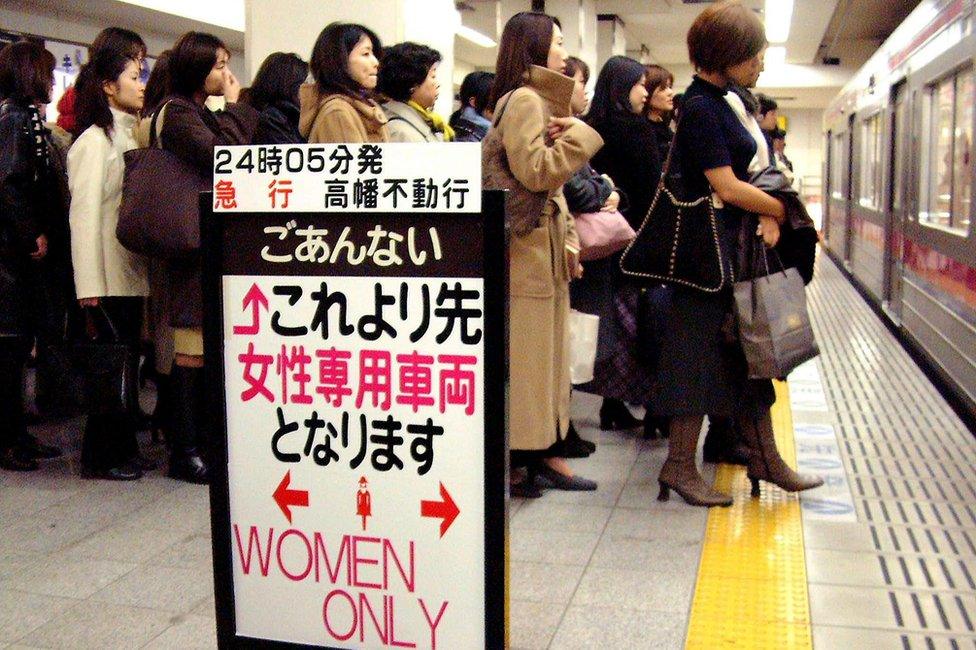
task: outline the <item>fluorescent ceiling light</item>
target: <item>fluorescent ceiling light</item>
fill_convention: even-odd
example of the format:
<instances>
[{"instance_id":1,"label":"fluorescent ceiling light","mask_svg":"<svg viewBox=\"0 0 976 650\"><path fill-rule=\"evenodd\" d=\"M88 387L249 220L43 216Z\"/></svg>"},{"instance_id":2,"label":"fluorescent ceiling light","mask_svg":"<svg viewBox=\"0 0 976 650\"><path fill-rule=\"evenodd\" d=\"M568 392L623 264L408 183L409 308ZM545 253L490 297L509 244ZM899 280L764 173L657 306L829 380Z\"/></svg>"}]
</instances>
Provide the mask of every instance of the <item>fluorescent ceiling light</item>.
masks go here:
<instances>
[{"instance_id":1,"label":"fluorescent ceiling light","mask_svg":"<svg viewBox=\"0 0 976 650\"><path fill-rule=\"evenodd\" d=\"M152 10L174 15L208 24L233 30L243 32L245 28L245 11L244 0L212 0L205 2L198 0L119 0L125 3L142 7Z\"/></svg>"},{"instance_id":2,"label":"fluorescent ceiling light","mask_svg":"<svg viewBox=\"0 0 976 650\"><path fill-rule=\"evenodd\" d=\"M767 48L764 59L764 66L765 70L777 69L782 67L785 65L786 57L786 48L781 46Z\"/></svg>"},{"instance_id":3,"label":"fluorescent ceiling light","mask_svg":"<svg viewBox=\"0 0 976 650\"><path fill-rule=\"evenodd\" d=\"M794 0L765 0L765 23L766 37L770 43L784 43L788 40L794 4Z\"/></svg>"},{"instance_id":4,"label":"fluorescent ceiling light","mask_svg":"<svg viewBox=\"0 0 976 650\"><path fill-rule=\"evenodd\" d=\"M496 41L478 31L460 24L456 31L457 36L459 36L479 46L487 48L496 47Z\"/></svg>"}]
</instances>

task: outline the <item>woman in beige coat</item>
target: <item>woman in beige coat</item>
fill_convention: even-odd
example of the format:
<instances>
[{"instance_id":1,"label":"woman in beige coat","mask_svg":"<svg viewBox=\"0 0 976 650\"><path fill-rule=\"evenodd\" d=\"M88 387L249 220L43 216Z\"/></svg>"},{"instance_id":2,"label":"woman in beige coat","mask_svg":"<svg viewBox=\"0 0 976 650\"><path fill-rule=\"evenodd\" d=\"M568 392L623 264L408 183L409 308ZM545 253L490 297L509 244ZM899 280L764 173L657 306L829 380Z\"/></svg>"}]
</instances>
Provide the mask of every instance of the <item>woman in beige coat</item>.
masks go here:
<instances>
[{"instance_id":1,"label":"woman in beige coat","mask_svg":"<svg viewBox=\"0 0 976 650\"><path fill-rule=\"evenodd\" d=\"M499 47L496 81L488 104L494 107L495 120L483 145L485 187L509 189L508 213L512 232L510 248L510 345L510 401L509 424L513 467L526 466L527 474L513 477L512 496L539 497L541 487L576 490L594 490L597 484L575 475L551 447L566 435L569 422L568 282L581 273L578 239L562 194L562 185L599 150L603 143L597 132L572 116L570 105L575 81L562 74L567 56L558 22L546 14L525 11L508 20Z\"/></svg>"},{"instance_id":2,"label":"woman in beige coat","mask_svg":"<svg viewBox=\"0 0 976 650\"><path fill-rule=\"evenodd\" d=\"M371 97L376 87L382 46L377 36L367 28L357 24L332 23L322 31L314 46L310 63L314 83L304 85L300 90L300 111L299 132L311 143L340 143L389 142L387 119L379 105Z\"/></svg>"}]
</instances>

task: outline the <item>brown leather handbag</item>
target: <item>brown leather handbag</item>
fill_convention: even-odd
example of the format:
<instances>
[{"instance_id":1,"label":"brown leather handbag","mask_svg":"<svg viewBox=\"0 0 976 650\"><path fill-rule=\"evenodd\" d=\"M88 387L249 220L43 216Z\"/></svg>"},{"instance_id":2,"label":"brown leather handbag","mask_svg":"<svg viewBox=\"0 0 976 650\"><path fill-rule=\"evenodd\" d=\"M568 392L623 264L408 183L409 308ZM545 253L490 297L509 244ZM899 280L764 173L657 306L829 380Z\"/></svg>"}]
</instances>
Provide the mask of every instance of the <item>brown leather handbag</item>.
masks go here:
<instances>
[{"instance_id":1,"label":"brown leather handbag","mask_svg":"<svg viewBox=\"0 0 976 650\"><path fill-rule=\"evenodd\" d=\"M150 130L150 144L148 148L131 150L124 154L125 166L122 197L116 234L119 242L129 250L148 257L160 259L179 259L194 256L200 248L200 226L199 193L210 190L212 184L191 165L166 149L158 142L157 121L163 119L168 102L153 115Z\"/></svg>"}]
</instances>

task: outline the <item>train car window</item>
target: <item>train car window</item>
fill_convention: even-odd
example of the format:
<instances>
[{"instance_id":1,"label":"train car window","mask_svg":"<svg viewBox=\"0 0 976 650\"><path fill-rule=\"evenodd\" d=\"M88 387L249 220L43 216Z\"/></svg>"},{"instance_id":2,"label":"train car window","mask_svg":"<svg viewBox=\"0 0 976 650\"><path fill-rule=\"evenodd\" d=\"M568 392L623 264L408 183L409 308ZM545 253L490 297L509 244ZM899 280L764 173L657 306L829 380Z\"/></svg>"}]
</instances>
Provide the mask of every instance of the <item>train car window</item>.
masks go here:
<instances>
[{"instance_id":1,"label":"train car window","mask_svg":"<svg viewBox=\"0 0 976 650\"><path fill-rule=\"evenodd\" d=\"M928 88L923 105L923 155L920 194L919 223L965 235L970 222L972 171L971 164L974 81L972 68L942 79Z\"/></svg>"},{"instance_id":2,"label":"train car window","mask_svg":"<svg viewBox=\"0 0 976 650\"><path fill-rule=\"evenodd\" d=\"M845 182L845 157L846 147L844 133L840 133L833 136L833 140L831 151L830 171L831 175L830 183L831 187L831 194L833 198L841 199L845 198L844 194Z\"/></svg>"},{"instance_id":3,"label":"train car window","mask_svg":"<svg viewBox=\"0 0 976 650\"><path fill-rule=\"evenodd\" d=\"M954 172L952 206L952 226L966 232L970 224L973 170L972 160L974 103L974 75L971 69L957 77L956 84L954 141L953 150Z\"/></svg>"},{"instance_id":4,"label":"train car window","mask_svg":"<svg viewBox=\"0 0 976 650\"><path fill-rule=\"evenodd\" d=\"M861 141L860 162L861 160L859 203L863 206L876 209L880 209L881 201L882 171L882 151L881 114L878 113L862 121L861 128Z\"/></svg>"}]
</instances>

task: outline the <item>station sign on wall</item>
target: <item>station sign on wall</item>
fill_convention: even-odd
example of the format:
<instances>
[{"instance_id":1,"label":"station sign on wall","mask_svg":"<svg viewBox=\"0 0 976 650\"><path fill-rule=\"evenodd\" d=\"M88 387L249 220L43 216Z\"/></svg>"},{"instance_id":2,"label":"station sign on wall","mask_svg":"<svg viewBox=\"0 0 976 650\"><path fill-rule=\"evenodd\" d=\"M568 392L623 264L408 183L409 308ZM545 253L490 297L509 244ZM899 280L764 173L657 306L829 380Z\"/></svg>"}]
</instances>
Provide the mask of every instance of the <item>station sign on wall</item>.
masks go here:
<instances>
[{"instance_id":1,"label":"station sign on wall","mask_svg":"<svg viewBox=\"0 0 976 650\"><path fill-rule=\"evenodd\" d=\"M210 370L214 422L220 432L212 496L218 634L221 647L249 647L256 643L341 648L492 648L504 645L506 296L504 219L500 194L480 192L480 148L462 144L326 145L221 147L216 150L213 194L205 197L204 244L207 357Z\"/></svg>"}]
</instances>

